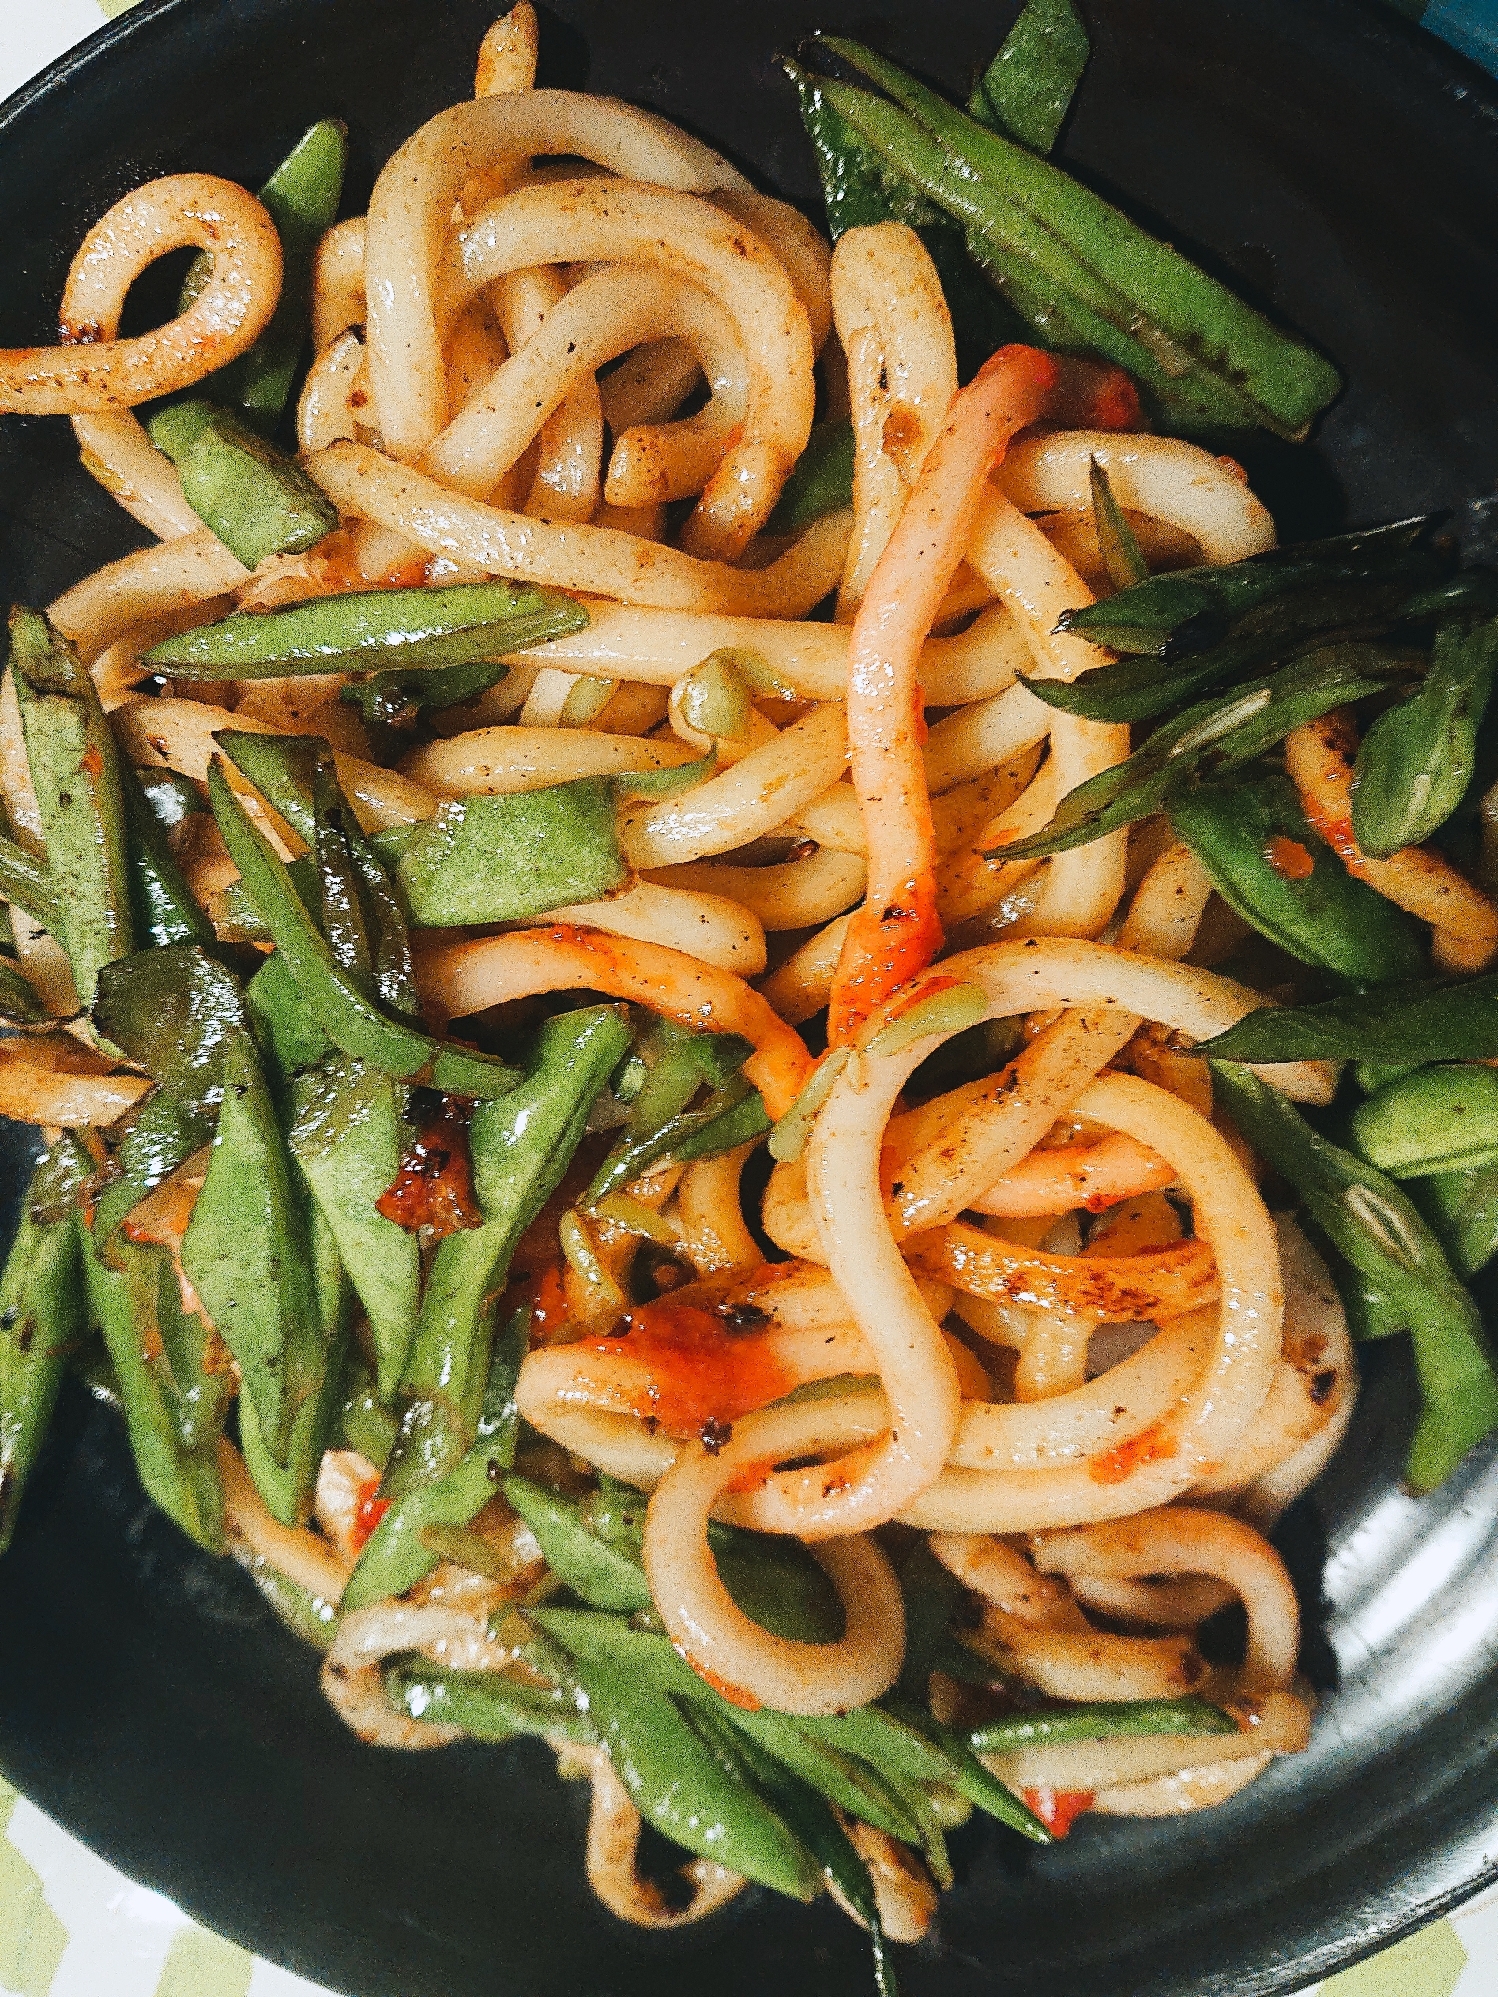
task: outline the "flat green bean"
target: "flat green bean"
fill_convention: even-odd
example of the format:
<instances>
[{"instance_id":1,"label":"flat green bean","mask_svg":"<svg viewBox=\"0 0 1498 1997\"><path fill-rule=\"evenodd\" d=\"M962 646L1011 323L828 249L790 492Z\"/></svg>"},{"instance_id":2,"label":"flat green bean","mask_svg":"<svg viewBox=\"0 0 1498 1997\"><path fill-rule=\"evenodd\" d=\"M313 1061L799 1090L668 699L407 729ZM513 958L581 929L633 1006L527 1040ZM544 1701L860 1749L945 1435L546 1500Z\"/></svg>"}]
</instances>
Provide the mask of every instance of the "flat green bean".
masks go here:
<instances>
[{"instance_id":1,"label":"flat green bean","mask_svg":"<svg viewBox=\"0 0 1498 1997\"><path fill-rule=\"evenodd\" d=\"M560 1181L584 1132L589 1111L628 1046L628 1030L617 1008L597 1007L555 1016L540 1028L528 1074L511 1096L476 1107L468 1132L481 1225L445 1236L433 1260L400 1389L401 1428L379 1492L391 1505L364 1550L344 1600L349 1607L405 1590L436 1562L419 1535L425 1524L464 1525L475 1515L509 1460L485 1444L484 1425L501 1419L492 1402L504 1385L493 1364L495 1300L504 1286L515 1244Z\"/></svg>"},{"instance_id":2,"label":"flat green bean","mask_svg":"<svg viewBox=\"0 0 1498 1997\"><path fill-rule=\"evenodd\" d=\"M207 379L217 399L233 404L266 435L274 431L285 410L309 336L313 257L319 239L336 218L347 161L347 129L339 119L322 119L310 127L258 192L282 240L283 274L280 296L270 323L244 355ZM196 257L182 288L181 309L185 309L206 282L213 263L210 253Z\"/></svg>"},{"instance_id":3,"label":"flat green bean","mask_svg":"<svg viewBox=\"0 0 1498 1997\"><path fill-rule=\"evenodd\" d=\"M966 1739L977 1754L999 1756L1027 1747L1068 1742L1151 1736L1228 1735L1238 1731L1237 1724L1225 1710L1198 1697L1117 1702L1088 1702L1043 1708L994 1720L972 1730Z\"/></svg>"},{"instance_id":4,"label":"flat green bean","mask_svg":"<svg viewBox=\"0 0 1498 1997\"><path fill-rule=\"evenodd\" d=\"M1478 1167L1436 1174L1412 1183L1408 1190L1432 1224L1458 1274L1468 1281L1482 1270L1498 1252L1498 1161Z\"/></svg>"},{"instance_id":5,"label":"flat green bean","mask_svg":"<svg viewBox=\"0 0 1498 1997\"><path fill-rule=\"evenodd\" d=\"M190 1537L211 1552L222 1551L224 1502L218 1459L218 1440L227 1414L231 1376L227 1369L204 1365L205 1327L196 1315L184 1323L176 1272L169 1254L160 1248L134 1245L116 1237L102 1248L86 1228L80 1230L89 1315L108 1351L136 1465L147 1495Z\"/></svg>"},{"instance_id":6,"label":"flat green bean","mask_svg":"<svg viewBox=\"0 0 1498 1997\"><path fill-rule=\"evenodd\" d=\"M246 1465L270 1512L283 1523L302 1524L310 1510L322 1461L341 1414L352 1333L351 1295L332 1234L316 1208L302 1218L316 1314L299 1333L300 1362L310 1385L292 1416L283 1459L273 1450L259 1420L255 1398L241 1393L239 1404L240 1439Z\"/></svg>"},{"instance_id":7,"label":"flat green bean","mask_svg":"<svg viewBox=\"0 0 1498 1997\"><path fill-rule=\"evenodd\" d=\"M1437 633L1429 672L1410 697L1376 717L1360 744L1354 768L1351 828L1360 847L1373 857L1385 857L1405 847L1423 843L1453 814L1469 789L1476 769L1479 731L1498 675L1498 620L1469 630L1453 622Z\"/></svg>"},{"instance_id":8,"label":"flat green bean","mask_svg":"<svg viewBox=\"0 0 1498 1997\"><path fill-rule=\"evenodd\" d=\"M1196 1051L1216 1059L1262 1063L1309 1059L1350 1060L1392 1064L1402 1069L1432 1061L1484 1060L1498 1055L1498 975L1491 974L1456 984L1432 981L1386 987L1365 995L1352 995L1302 1006L1266 1007L1251 1012L1230 1029L1200 1044Z\"/></svg>"},{"instance_id":9,"label":"flat green bean","mask_svg":"<svg viewBox=\"0 0 1498 1997\"><path fill-rule=\"evenodd\" d=\"M1171 827L1201 861L1221 897L1251 926L1290 955L1360 985L1418 977L1427 966L1424 945L1412 919L1369 886L1351 876L1331 848L1310 827L1293 786L1279 774L1266 774L1191 787L1169 802Z\"/></svg>"},{"instance_id":10,"label":"flat green bean","mask_svg":"<svg viewBox=\"0 0 1498 1997\"><path fill-rule=\"evenodd\" d=\"M23 1200L17 1231L0 1277L0 1554L10 1545L27 1482L45 1438L69 1355L81 1343L86 1327L82 1305L77 1210L79 1198L94 1169L77 1140L65 1135L38 1163Z\"/></svg>"},{"instance_id":11,"label":"flat green bean","mask_svg":"<svg viewBox=\"0 0 1498 1997\"><path fill-rule=\"evenodd\" d=\"M590 1717L638 1811L655 1829L674 1842L799 1900L811 1900L818 1884L817 1869L778 1811L763 1800L738 1754L721 1742L708 1742L699 1726L690 1725L674 1700L618 1663L599 1654L583 1657L573 1650L569 1661L588 1696ZM550 1633L551 1618L542 1611L533 1619Z\"/></svg>"},{"instance_id":12,"label":"flat green bean","mask_svg":"<svg viewBox=\"0 0 1498 1997\"><path fill-rule=\"evenodd\" d=\"M607 1543L589 1529L582 1506L521 1476L510 1476L504 1484L505 1499L530 1528L552 1573L591 1608L628 1615L651 1609L653 1597L639 1560Z\"/></svg>"},{"instance_id":13,"label":"flat green bean","mask_svg":"<svg viewBox=\"0 0 1498 1997\"><path fill-rule=\"evenodd\" d=\"M239 613L162 640L144 655L147 664L176 678L236 678L354 672L397 666L402 670L446 668L494 659L587 627L587 610L558 592L502 580L434 588L395 589L320 597L279 611Z\"/></svg>"},{"instance_id":14,"label":"flat green bean","mask_svg":"<svg viewBox=\"0 0 1498 1997\"><path fill-rule=\"evenodd\" d=\"M377 1211L376 1202L396 1178L412 1131L407 1118L407 1089L388 1075L339 1053L297 1078L291 1087L288 1145L334 1238L367 1318L376 1356L380 1397L389 1405L404 1371L417 1318L420 1286L420 1254L417 1236Z\"/></svg>"},{"instance_id":15,"label":"flat green bean","mask_svg":"<svg viewBox=\"0 0 1498 1997\"><path fill-rule=\"evenodd\" d=\"M967 107L971 118L1041 156L1051 152L1091 53L1088 35L1072 0L1028 0L1000 49L976 84Z\"/></svg>"},{"instance_id":16,"label":"flat green bean","mask_svg":"<svg viewBox=\"0 0 1498 1997\"><path fill-rule=\"evenodd\" d=\"M92 1001L101 967L130 953L133 946L130 863L119 757L90 674L82 667L72 646L38 614L17 606L10 618L11 655L31 775L39 806L61 942L68 955L79 1000L86 1006Z\"/></svg>"},{"instance_id":17,"label":"flat green bean","mask_svg":"<svg viewBox=\"0 0 1498 1997\"><path fill-rule=\"evenodd\" d=\"M812 146L822 186L829 231L834 243L847 229L895 220L915 230L935 265L951 315L960 377L965 381L1002 345L1028 336L1027 324L985 277L969 253L964 230L879 151L867 145L828 99L817 79L789 59L783 65L796 87L803 124ZM847 432L847 496L838 503L851 504L851 427ZM837 489L829 484L823 492L829 499Z\"/></svg>"},{"instance_id":18,"label":"flat green bean","mask_svg":"<svg viewBox=\"0 0 1498 1997\"><path fill-rule=\"evenodd\" d=\"M501 1672L451 1672L420 1660L387 1666L385 1677L386 1695L397 1710L429 1724L456 1726L473 1738L498 1742L520 1735L539 1735L549 1739L559 1737L590 1745L597 1739L596 1732L586 1713L579 1711L576 1694L565 1685L536 1685Z\"/></svg>"},{"instance_id":19,"label":"flat green bean","mask_svg":"<svg viewBox=\"0 0 1498 1997\"><path fill-rule=\"evenodd\" d=\"M180 1248L184 1271L241 1369L243 1395L253 1404L260 1433L273 1460L283 1467L289 1462L293 1429L303 1405L321 1392L326 1361L305 1214L268 1087L247 1033L234 1036L225 1047L222 1071L222 1101L210 1164ZM299 1511L311 1494L305 1489L297 1494Z\"/></svg>"},{"instance_id":20,"label":"flat green bean","mask_svg":"<svg viewBox=\"0 0 1498 1997\"><path fill-rule=\"evenodd\" d=\"M1195 776L1221 773L1254 759L1295 729L1344 704L1380 690L1401 668L1400 660L1371 646L1347 644L1314 649L1276 672L1189 707L1156 729L1133 755L1065 794L1044 830L995 850L989 857L1011 860L1042 858L1083 845L1169 806Z\"/></svg>"},{"instance_id":21,"label":"flat green bean","mask_svg":"<svg viewBox=\"0 0 1498 1997\"><path fill-rule=\"evenodd\" d=\"M1351 1128L1356 1148L1374 1165L1398 1180L1498 1163L1498 1073L1484 1065L1424 1067L1389 1083L1367 1098L1353 1113Z\"/></svg>"},{"instance_id":22,"label":"flat green bean","mask_svg":"<svg viewBox=\"0 0 1498 1997\"><path fill-rule=\"evenodd\" d=\"M1035 294L1060 295L1068 317L1100 356L1124 367L1153 392L1176 423L1263 424L1283 435L1298 436L1340 389L1339 377L1325 360L1275 327L1167 246L1148 236L1093 192L1028 151L991 132L860 43L824 36L820 44L874 80L899 107L853 87L823 81L821 92L862 137L967 228L973 249L993 264L1022 315Z\"/></svg>"},{"instance_id":23,"label":"flat green bean","mask_svg":"<svg viewBox=\"0 0 1498 1997\"><path fill-rule=\"evenodd\" d=\"M440 1041L383 1013L337 963L331 949L296 890L286 866L243 809L215 759L208 776L210 802L225 843L250 896L272 935L311 1022L342 1050L404 1080L428 1080L440 1090L486 1098L507 1094L515 1083L515 1070L493 1058Z\"/></svg>"},{"instance_id":24,"label":"flat green bean","mask_svg":"<svg viewBox=\"0 0 1498 1997\"><path fill-rule=\"evenodd\" d=\"M414 922L426 927L452 927L527 920L558 908L602 898L624 885L631 875L619 842L613 786L606 778L590 777L529 791L500 795L479 794L443 802L432 819L388 832L375 841L377 849L391 860Z\"/></svg>"},{"instance_id":25,"label":"flat green bean","mask_svg":"<svg viewBox=\"0 0 1498 1997\"><path fill-rule=\"evenodd\" d=\"M1450 1267L1437 1239L1413 1203L1382 1172L1318 1135L1290 1103L1247 1069L1217 1059L1211 1064L1219 1102L1254 1149L1297 1189L1320 1228L1338 1252L1405 1321L1411 1336L1423 1405L1406 1468L1407 1481L1417 1493L1434 1489L1453 1473L1470 1450L1498 1427L1498 1382L1486 1346L1480 1312Z\"/></svg>"},{"instance_id":26,"label":"flat green bean","mask_svg":"<svg viewBox=\"0 0 1498 1997\"><path fill-rule=\"evenodd\" d=\"M176 463L187 503L246 567L253 568L270 556L304 552L339 525L337 510L295 461L277 450L256 431L225 410L197 398L168 404L150 418L146 426L152 442Z\"/></svg>"},{"instance_id":27,"label":"flat green bean","mask_svg":"<svg viewBox=\"0 0 1498 1997\"><path fill-rule=\"evenodd\" d=\"M94 1204L93 1232L105 1244L133 1206L212 1137L223 1092L225 1049L247 1036L247 1011L234 976L195 945L181 944L141 952L101 970L93 1016L97 1030L151 1076L157 1085L128 1127L114 1156L114 1174L102 1187Z\"/></svg>"},{"instance_id":28,"label":"flat green bean","mask_svg":"<svg viewBox=\"0 0 1498 1997\"><path fill-rule=\"evenodd\" d=\"M789 534L799 533L814 520L852 505L855 446L851 423L838 419L817 426L784 487L766 531Z\"/></svg>"}]
</instances>

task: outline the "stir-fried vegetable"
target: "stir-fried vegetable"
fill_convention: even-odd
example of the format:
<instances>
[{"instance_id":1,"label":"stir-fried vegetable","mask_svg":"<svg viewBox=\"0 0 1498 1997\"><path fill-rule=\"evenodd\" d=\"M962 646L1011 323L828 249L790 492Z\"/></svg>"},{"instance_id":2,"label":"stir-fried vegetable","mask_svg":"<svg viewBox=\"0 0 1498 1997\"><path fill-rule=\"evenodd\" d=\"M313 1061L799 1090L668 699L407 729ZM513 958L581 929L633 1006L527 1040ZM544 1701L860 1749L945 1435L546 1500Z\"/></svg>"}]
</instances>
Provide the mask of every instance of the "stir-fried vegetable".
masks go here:
<instances>
[{"instance_id":1,"label":"stir-fried vegetable","mask_svg":"<svg viewBox=\"0 0 1498 1997\"><path fill-rule=\"evenodd\" d=\"M313 546L339 524L337 512L299 466L230 414L199 398L170 404L150 419L148 430L153 442L177 465L188 504L247 568L253 568L270 555L299 553Z\"/></svg>"},{"instance_id":2,"label":"stir-fried vegetable","mask_svg":"<svg viewBox=\"0 0 1498 1997\"><path fill-rule=\"evenodd\" d=\"M493 582L324 596L277 611L235 614L157 642L145 655L148 664L175 677L213 679L370 671L433 671L495 661L508 654L587 627L587 612L571 598L533 586Z\"/></svg>"},{"instance_id":3,"label":"stir-fried vegetable","mask_svg":"<svg viewBox=\"0 0 1498 1997\"><path fill-rule=\"evenodd\" d=\"M870 223L908 224L944 284L956 337L933 298L931 375L943 384L907 408L888 354L877 451L856 367L812 376L793 223L726 190L694 210L732 236L757 308L728 314L748 386L695 322L650 330L600 388L615 452L597 499L535 522L541 573L570 575L577 547L638 549L654 590L496 578L531 566L511 525L585 396L534 404L538 427L517 462L456 493L438 534L407 512L339 520L326 452L289 453L315 255L341 199L348 135L313 125L264 188L286 280L274 312L205 380L184 372L132 401L210 530L162 556L195 575L120 622L12 616L10 663L23 738L0 759L0 1018L50 1136L0 1278L0 1552L13 1532L67 1367L118 1404L142 1482L199 1546L233 1551L289 1626L329 1653L324 1685L369 1737L566 1742L597 1780L626 1865L641 1821L702 1860L693 1892L734 1885L721 1868L802 1900L831 1889L868 1930L881 1997L893 1997L901 1876L917 1900L954 1880L945 1834L976 1810L1037 1845L1093 1800L1007 1786L1029 1751L1099 1751L1097 1789L1254 1730L1277 1701L1302 1719L1289 1583L1250 1534L1274 1612L1248 1584L1243 1673L1203 1662L1193 1587L1158 1596L1177 1635L1140 1640L1097 1629L1051 1533L913 1531L925 1503L1009 1474L966 1417L1017 1419L1046 1365L1027 1341L1011 1397L939 1301L920 1255L896 1261L880 1312L839 1260L867 1207L932 1160L978 1158L968 1192L1010 1219L1117 1206L1101 1223L1148 1245L1041 1256L1063 1290L1169 1316L1148 1285L1188 1253L1241 1309L1232 1228L1214 1231L1175 1125L1214 1138L1192 1050L1210 1060L1217 1110L1299 1196L1361 1336L1409 1332L1421 1399L1407 1467L1417 1492L1498 1428L1498 1380L1467 1280L1498 1252L1498 976L1439 981L1427 962L1485 967L1450 906L1487 906L1446 857L1471 859L1493 765L1498 582L1421 517L1276 552L1174 567L1190 557L1190 513L1153 523L1101 445L1071 497L1006 515L991 479L1047 466L1044 438L1003 470L976 458L964 496L941 438L953 362L972 377L999 346L1030 339L1076 360L1002 357L1045 377L1023 414L1045 428L1145 426L1300 434L1339 389L1334 369L1049 160L1089 58L1075 0L1029 0L962 111L858 41L821 37L790 64L836 238ZM1085 1064L1098 989L995 1021L989 972L952 965L891 1002L820 1063L787 1022L838 983L836 927L858 899L885 924L910 915L902 867L880 874L871 760L907 761L911 893L933 905L990 861L1007 898L957 917L1141 979L1208 896L1313 975L1195 1050L1161 1023ZM502 406L564 317L611 280L586 270L496 371L482 309L462 308L463 351L423 413L377 383L394 345L370 204L366 354L351 333L320 356L298 427L336 376L357 448L408 465L418 495L523 410ZM957 686L923 777L916 688L868 735L859 645L898 591L875 557L902 503L938 528L952 589L932 594L937 671ZM861 578L847 717L825 703L803 728L798 646L831 660L832 628L661 608L841 546L829 515L852 506ZM1043 912L1070 861L1008 900L1003 862L1039 863L1151 817L1165 857L1151 867L1111 958L1103 934L1122 882L1086 919ZM1031 612L956 530L977 517L1023 529L1074 667L1093 644L1093 670L1041 678L979 641ZM580 739L547 733L558 768L624 772L463 795L433 738L483 724L599 721ZM744 821L699 852L710 865L634 882L626 804L711 786ZM1141 1531L1249 1534L1170 1500L1170 1416L1113 1451L1079 1447L1100 1486L1140 1475ZM668 896L685 926L754 866L765 883L719 956L637 939L628 912ZM1112 1657L1202 1696L1059 1698L1017 1639L1055 1634L1105 1692ZM1355 1059L1363 1100L1305 1114L1239 1062ZM678 547L627 527L625 442L654 438L662 500L697 499ZM758 1265L748 1148L772 1132L763 1225L831 1264ZM801 369L801 408L769 445L760 344ZM708 407L619 414L697 353ZM945 1043L904 1079L882 1160L868 1081ZM140 514L182 530L175 480L148 452ZM1017 1562L1048 1632L963 1564ZM720 964L767 961L763 931L815 933L757 988ZM627 741L669 728L697 760L631 772ZM1159 1246L1176 1171L1199 1210L1192 1242ZM790 748L818 740L815 778L775 815ZM526 13L500 24L485 61L525 71ZM878 1478L929 1450L930 1479L879 1506ZM864 1667L861 1623L877 1622L871 1674L807 1691L799 1675ZM234 254L225 236L193 266L183 313ZM1340 1333L1311 1401L1350 1392ZM442 212L490 198L478 153ZM718 471L684 476L738 400ZM441 257L429 313L440 349L454 316ZM1240 1233L1268 1230L1227 1155ZM1204 963L1235 947L1219 908L1200 933ZM1231 514L1228 465L1185 451ZM1157 1138L1102 1106L1152 1098ZM692 1572L661 1522L682 1527L694 1479ZM1394 905L1377 885L1419 873L1428 891ZM538 647L596 627L537 678Z\"/></svg>"},{"instance_id":4,"label":"stir-fried vegetable","mask_svg":"<svg viewBox=\"0 0 1498 1997\"><path fill-rule=\"evenodd\" d=\"M313 259L318 241L336 218L347 162L347 129L339 119L323 119L311 126L258 192L274 222L283 248L282 292L269 325L243 357L209 378L217 400L237 406L249 422L268 435L273 432L287 407L307 342ZM212 257L206 254L195 260L184 283L181 302L184 309L198 295L212 271Z\"/></svg>"},{"instance_id":5,"label":"stir-fried vegetable","mask_svg":"<svg viewBox=\"0 0 1498 1997\"><path fill-rule=\"evenodd\" d=\"M896 174L963 227L970 253L1041 342L1067 351L1088 352L1123 367L1154 394L1170 421L1183 428L1265 425L1285 435L1300 435L1341 387L1337 373L1323 358L1276 328L1173 250L1144 233L1101 198L1046 161L977 122L861 43L826 35L812 45L871 79L885 95L828 79L797 76L805 102L812 91Z\"/></svg>"},{"instance_id":6,"label":"stir-fried vegetable","mask_svg":"<svg viewBox=\"0 0 1498 1997\"><path fill-rule=\"evenodd\" d=\"M1417 1491L1432 1490L1448 1477L1476 1443L1498 1429L1498 1384L1477 1307L1454 1273L1436 1237L1412 1202L1384 1174L1317 1134L1294 1107L1248 1071L1229 1062L1214 1061L1212 1074L1226 1109L1251 1145L1293 1186L1332 1245L1382 1301L1386 1317L1409 1331L1424 1404L1406 1467L1409 1484Z\"/></svg>"}]
</instances>

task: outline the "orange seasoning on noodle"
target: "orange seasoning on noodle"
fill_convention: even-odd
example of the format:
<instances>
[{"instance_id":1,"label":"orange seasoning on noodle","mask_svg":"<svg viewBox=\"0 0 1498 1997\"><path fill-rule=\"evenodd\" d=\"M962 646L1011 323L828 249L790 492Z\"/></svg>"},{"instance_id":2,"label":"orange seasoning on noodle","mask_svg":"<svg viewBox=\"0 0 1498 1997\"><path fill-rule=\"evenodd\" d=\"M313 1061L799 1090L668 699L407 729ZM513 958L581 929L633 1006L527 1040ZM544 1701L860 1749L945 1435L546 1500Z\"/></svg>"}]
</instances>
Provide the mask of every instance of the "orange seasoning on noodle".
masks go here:
<instances>
[{"instance_id":1,"label":"orange seasoning on noodle","mask_svg":"<svg viewBox=\"0 0 1498 1997\"><path fill-rule=\"evenodd\" d=\"M648 1403L636 1412L674 1433L700 1433L709 1448L727 1441L726 1425L788 1393L797 1382L773 1354L762 1335L733 1333L719 1316L697 1306L661 1300L629 1310L616 1332L592 1343L591 1349L601 1353L623 1355L642 1363L649 1372Z\"/></svg>"}]
</instances>

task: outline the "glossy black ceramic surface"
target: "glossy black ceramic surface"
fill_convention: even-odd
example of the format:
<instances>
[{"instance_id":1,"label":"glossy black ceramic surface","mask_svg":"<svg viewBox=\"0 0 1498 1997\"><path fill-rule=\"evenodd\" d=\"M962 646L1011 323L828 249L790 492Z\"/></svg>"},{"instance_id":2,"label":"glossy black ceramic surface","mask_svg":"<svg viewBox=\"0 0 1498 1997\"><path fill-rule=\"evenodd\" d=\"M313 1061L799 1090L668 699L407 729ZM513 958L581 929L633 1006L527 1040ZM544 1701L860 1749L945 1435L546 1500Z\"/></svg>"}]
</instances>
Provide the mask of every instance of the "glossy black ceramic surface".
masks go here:
<instances>
[{"instance_id":1,"label":"glossy black ceramic surface","mask_svg":"<svg viewBox=\"0 0 1498 1997\"><path fill-rule=\"evenodd\" d=\"M865 1997L870 1977L862 1939L827 1905L803 1911L751 1892L709 1925L661 1939L623 1929L591 1901L579 1863L584 1800L533 1746L400 1757L365 1751L320 1700L313 1658L280 1631L236 1568L201 1557L143 1502L116 1422L73 1392L0 1575L0 1766L44 1808L129 1872L260 1953L358 1997L763 1997L767 1991ZM1083 1822L1064 1845L1040 1854L988 1827L955 1838L959 1879L931 1940L900 1963L910 1997L1064 1990L1071 1997L1246 1997L1298 1988L1435 1914L1498 1870L1498 1455L1482 1451L1440 1495L1416 1505L1397 1491L1413 1391L1402 1351L1368 1353L1364 1397L1343 1457L1281 1533L1308 1612L1307 1665L1324 1698L1313 1746L1223 1808L1175 1823ZM1315 338L1343 367L1350 387L1307 452L1255 447L1249 460L1287 535L1480 499L1498 485L1498 113L1493 86L1433 42L1356 0L1087 0L1096 54L1061 150L1068 163ZM162 170L209 169L255 184L314 115L339 113L353 130L352 205L361 206L377 164L423 118L471 89L472 56L496 0L150 0L0 111L0 344L47 339L70 254L87 225L124 189ZM773 56L818 24L859 33L956 90L995 46L1015 7L981 0L562 0L543 11L545 80L613 92L667 110L784 193L810 200L813 170ZM140 537L77 467L65 424L0 424L0 591L38 603ZM3 1181L13 1201L30 1139L3 1125Z\"/></svg>"}]
</instances>

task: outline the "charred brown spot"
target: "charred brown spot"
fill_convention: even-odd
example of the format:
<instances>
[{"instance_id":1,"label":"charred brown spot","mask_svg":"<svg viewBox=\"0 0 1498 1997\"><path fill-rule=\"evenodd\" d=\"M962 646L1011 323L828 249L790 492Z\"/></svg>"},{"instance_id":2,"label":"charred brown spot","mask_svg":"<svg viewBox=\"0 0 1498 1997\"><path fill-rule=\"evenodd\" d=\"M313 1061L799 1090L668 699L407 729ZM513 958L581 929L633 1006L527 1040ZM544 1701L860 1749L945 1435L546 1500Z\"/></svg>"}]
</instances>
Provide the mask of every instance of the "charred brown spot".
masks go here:
<instances>
[{"instance_id":1,"label":"charred brown spot","mask_svg":"<svg viewBox=\"0 0 1498 1997\"><path fill-rule=\"evenodd\" d=\"M736 1333L747 1333L761 1331L772 1322L770 1314L752 1301L720 1305L717 1314L722 1318L728 1331Z\"/></svg>"},{"instance_id":2,"label":"charred brown spot","mask_svg":"<svg viewBox=\"0 0 1498 1997\"><path fill-rule=\"evenodd\" d=\"M732 1438L732 1424L710 1415L703 1423L699 1431L699 1439L709 1454L717 1456Z\"/></svg>"},{"instance_id":3,"label":"charred brown spot","mask_svg":"<svg viewBox=\"0 0 1498 1997\"><path fill-rule=\"evenodd\" d=\"M1331 1395L1336 1385L1336 1373L1334 1369L1325 1369L1316 1373L1311 1380L1309 1391L1312 1402L1318 1406L1324 1405Z\"/></svg>"}]
</instances>

